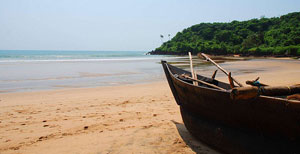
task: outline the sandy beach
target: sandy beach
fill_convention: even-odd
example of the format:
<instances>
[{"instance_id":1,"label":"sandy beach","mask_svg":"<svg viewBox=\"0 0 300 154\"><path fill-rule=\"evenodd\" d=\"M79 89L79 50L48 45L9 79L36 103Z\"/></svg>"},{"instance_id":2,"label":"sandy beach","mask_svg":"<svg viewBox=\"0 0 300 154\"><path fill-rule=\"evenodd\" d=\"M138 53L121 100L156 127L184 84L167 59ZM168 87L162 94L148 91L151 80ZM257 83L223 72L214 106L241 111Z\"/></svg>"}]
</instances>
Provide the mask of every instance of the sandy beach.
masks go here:
<instances>
[{"instance_id":1,"label":"sandy beach","mask_svg":"<svg viewBox=\"0 0 300 154\"><path fill-rule=\"evenodd\" d=\"M208 146L196 140L189 135L183 124L179 110L172 95L167 83L164 79L163 81L141 84L91 88L82 88L29 92L7 93L0 94L0 154L37 153L117 153L219 153ZM252 80L259 76L261 82L272 85L283 85L299 83L300 73L300 61L293 61L289 63L280 61L260 62L254 61L239 61L237 62L228 62L226 69L237 68L248 70L254 69L267 68L257 73L246 73L235 77L241 81ZM227 77L216 78L227 83Z\"/></svg>"},{"instance_id":2,"label":"sandy beach","mask_svg":"<svg viewBox=\"0 0 300 154\"><path fill-rule=\"evenodd\" d=\"M180 135L179 130L187 137L190 137L183 125L178 108L165 81L152 83L135 85L112 87L106 87L83 89L73 89L49 91L0 94L1 102L0 153L107 153L194 153L192 149L184 142ZM198 147L194 145L198 149L205 152L211 150L205 146Z\"/></svg>"}]
</instances>

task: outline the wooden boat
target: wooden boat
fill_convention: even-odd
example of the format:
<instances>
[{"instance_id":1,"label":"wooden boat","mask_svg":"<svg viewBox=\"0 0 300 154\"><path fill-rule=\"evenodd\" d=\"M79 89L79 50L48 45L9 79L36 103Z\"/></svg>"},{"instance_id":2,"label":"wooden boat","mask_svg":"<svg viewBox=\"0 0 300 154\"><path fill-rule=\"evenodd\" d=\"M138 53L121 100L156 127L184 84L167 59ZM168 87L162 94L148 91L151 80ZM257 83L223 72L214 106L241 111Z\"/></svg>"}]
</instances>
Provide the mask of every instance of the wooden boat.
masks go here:
<instances>
[{"instance_id":1,"label":"wooden boat","mask_svg":"<svg viewBox=\"0 0 300 154\"><path fill-rule=\"evenodd\" d=\"M181 73L191 75L191 73L171 65L162 60L162 65L171 90L176 101L180 108L183 121L186 127L191 134L198 139L210 145L223 152L230 153L300 153L300 101L289 100L281 98L266 96L259 96L253 99L245 100L233 100L230 96L230 85L211 78L197 75L197 79L214 85L227 90L220 90L200 83L197 87L192 81L184 78L180 78Z\"/></svg>"}]
</instances>

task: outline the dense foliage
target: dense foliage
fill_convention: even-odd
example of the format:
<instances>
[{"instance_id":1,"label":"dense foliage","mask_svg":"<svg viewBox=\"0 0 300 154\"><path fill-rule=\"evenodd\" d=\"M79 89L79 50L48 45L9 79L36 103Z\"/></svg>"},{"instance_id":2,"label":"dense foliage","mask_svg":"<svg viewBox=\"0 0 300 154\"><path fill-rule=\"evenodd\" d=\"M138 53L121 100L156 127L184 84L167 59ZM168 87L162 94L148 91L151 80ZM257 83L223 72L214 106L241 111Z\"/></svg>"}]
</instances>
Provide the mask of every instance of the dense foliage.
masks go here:
<instances>
[{"instance_id":1,"label":"dense foliage","mask_svg":"<svg viewBox=\"0 0 300 154\"><path fill-rule=\"evenodd\" d=\"M232 54L255 55L259 56L266 55L300 55L300 12L295 12L279 17L254 19L246 21L233 21L229 23L202 23L195 25L183 30L182 32L178 32L175 37L168 41L163 43L160 47L156 48L151 54L185 54L189 52L196 54L200 52L219 55Z\"/></svg>"}]
</instances>

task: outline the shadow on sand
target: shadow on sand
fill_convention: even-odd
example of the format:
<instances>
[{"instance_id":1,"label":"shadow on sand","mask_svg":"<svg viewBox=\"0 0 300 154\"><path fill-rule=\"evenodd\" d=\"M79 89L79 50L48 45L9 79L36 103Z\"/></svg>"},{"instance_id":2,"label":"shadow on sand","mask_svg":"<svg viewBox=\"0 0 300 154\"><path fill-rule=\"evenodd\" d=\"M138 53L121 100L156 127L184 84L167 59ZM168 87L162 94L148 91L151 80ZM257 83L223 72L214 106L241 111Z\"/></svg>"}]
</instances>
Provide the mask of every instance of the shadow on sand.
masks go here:
<instances>
[{"instance_id":1,"label":"shadow on sand","mask_svg":"<svg viewBox=\"0 0 300 154\"><path fill-rule=\"evenodd\" d=\"M203 143L200 141L199 141L192 136L191 135L188 131L184 125L185 124L179 123L177 122L172 120L172 121L176 126L179 133L181 137L186 144L187 145L195 152L198 154L218 154L222 153L218 151L214 149L213 149L204 143Z\"/></svg>"}]
</instances>

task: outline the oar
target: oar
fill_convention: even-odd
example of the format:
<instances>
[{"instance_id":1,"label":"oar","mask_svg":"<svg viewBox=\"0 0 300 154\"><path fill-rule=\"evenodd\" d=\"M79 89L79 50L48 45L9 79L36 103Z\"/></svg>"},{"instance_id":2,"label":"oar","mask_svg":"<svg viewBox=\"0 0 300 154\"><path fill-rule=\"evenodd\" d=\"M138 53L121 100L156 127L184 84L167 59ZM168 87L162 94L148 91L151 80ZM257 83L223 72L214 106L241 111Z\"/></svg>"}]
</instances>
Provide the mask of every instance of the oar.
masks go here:
<instances>
[{"instance_id":1,"label":"oar","mask_svg":"<svg viewBox=\"0 0 300 154\"><path fill-rule=\"evenodd\" d=\"M229 73L215 62L206 55L207 54L202 53L201 54L204 58L212 63L223 72L228 76L229 76ZM232 77L231 77L234 82L236 83L241 87L243 87L243 85L235 79Z\"/></svg>"}]
</instances>

